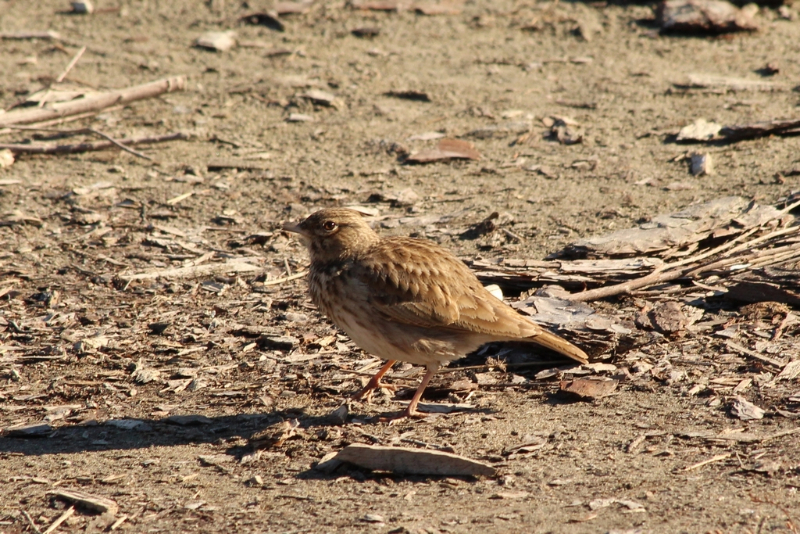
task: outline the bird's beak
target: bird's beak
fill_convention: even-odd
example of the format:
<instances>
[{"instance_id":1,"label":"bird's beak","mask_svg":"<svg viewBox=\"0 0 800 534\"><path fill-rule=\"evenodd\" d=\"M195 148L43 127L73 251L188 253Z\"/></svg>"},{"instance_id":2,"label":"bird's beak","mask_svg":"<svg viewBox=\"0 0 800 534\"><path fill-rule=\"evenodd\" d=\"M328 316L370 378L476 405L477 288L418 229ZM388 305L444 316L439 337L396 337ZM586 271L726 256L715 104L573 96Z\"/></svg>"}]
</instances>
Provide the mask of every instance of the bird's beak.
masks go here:
<instances>
[{"instance_id":1,"label":"bird's beak","mask_svg":"<svg viewBox=\"0 0 800 534\"><path fill-rule=\"evenodd\" d=\"M282 225L283 230L288 232L300 234L304 234L304 233L300 227L299 223L295 223L287 222Z\"/></svg>"},{"instance_id":2,"label":"bird's beak","mask_svg":"<svg viewBox=\"0 0 800 534\"><path fill-rule=\"evenodd\" d=\"M295 223L287 222L282 225L283 230L289 232L297 234L302 244L309 247L311 241L310 237L300 225L300 223Z\"/></svg>"}]
</instances>

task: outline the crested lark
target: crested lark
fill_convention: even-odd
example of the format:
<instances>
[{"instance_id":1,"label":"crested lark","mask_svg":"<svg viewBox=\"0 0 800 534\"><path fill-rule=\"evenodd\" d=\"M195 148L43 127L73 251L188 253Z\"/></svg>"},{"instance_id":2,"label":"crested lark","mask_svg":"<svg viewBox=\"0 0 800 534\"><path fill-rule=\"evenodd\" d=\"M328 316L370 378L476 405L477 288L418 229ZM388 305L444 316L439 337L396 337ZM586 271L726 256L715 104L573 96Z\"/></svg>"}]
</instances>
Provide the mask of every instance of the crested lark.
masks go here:
<instances>
[{"instance_id":1,"label":"crested lark","mask_svg":"<svg viewBox=\"0 0 800 534\"><path fill-rule=\"evenodd\" d=\"M426 366L427 372L408 406L397 418L419 416L416 407L428 382L442 364L459 358L488 342L501 341L527 341L549 348L582 363L587 363L587 355L569 342L541 328L489 293L468 267L448 251L427 240L399 237L381 237L370 228L359 213L352 209L321 209L298 224L285 224L284 229L298 234L309 250L311 263L308 281L312 299L319 309L363 349L387 362L354 398L358 399L370 394L376 388L396 389L381 382L381 378L397 360Z\"/></svg>"}]
</instances>

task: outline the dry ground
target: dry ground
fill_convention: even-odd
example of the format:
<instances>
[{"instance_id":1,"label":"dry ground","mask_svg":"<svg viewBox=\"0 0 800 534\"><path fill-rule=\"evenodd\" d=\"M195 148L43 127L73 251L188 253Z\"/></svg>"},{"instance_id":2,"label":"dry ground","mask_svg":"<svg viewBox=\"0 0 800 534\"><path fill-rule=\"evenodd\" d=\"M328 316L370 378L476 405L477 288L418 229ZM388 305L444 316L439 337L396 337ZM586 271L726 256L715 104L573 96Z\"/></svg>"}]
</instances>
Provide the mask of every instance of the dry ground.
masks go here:
<instances>
[{"instance_id":1,"label":"dry ground","mask_svg":"<svg viewBox=\"0 0 800 534\"><path fill-rule=\"evenodd\" d=\"M701 117L727 124L797 115L800 27L767 8L759 15L760 33L723 37L663 37L653 31L651 6L569 2L468 2L459 14L438 16L353 10L340 2L320 2L307 14L287 17L285 32L235 22L256 3L120 0L118 10L86 16L64 14L65 2L1 0L0 31L53 29L64 41L0 41L0 100L6 108L61 72L81 45L88 49L66 79L81 87L118 88L177 74L189 75L189 90L102 113L82 123L116 136L184 131L191 140L141 148L161 165L117 151L47 157L26 157L0 172L0 213L19 211L29 220L0 228L0 429L45 421L55 430L39 438L0 437L0 532L20 532L47 529L66 507L47 492L69 487L115 500L126 520L116 527L125 532L796 532L800 527L800 441L797 434L754 443L687 438L687 431L744 432L763 437L800 426L774 409L797 413L797 379L769 385L774 372L727 350L712 330L740 323L740 343L764 342L759 351L797 359L796 330L771 343L772 324L747 324L731 302L709 302L703 319L717 325L704 335L651 343L610 360L632 374L613 396L591 403L574 403L555 395L558 382L534 380L535 367L518 386L480 388L469 400L477 409L389 427L372 418L401 407L389 397L353 405L347 425L330 425L325 418L359 383L355 373L371 361L315 313L300 279L270 286L267 282L303 270L306 253L277 228L319 206L359 204L379 210L382 232L429 237L467 258L541 258L574 240L721 195L736 194L772 203L797 187L800 137L778 137L711 147L717 174L693 179L681 155L693 148L668 142L679 127ZM497 465L501 474L495 479L400 477L343 468L327 475L311 468L325 454L354 442L443 447ZM459 136L484 128L471 138L483 159L412 167L398 162L398 145L415 150L435 143L408 137L434 131ZM200 257L205 261L242 258L258 263L260 272L192 279L117 283L114 275L183 265ZM751 78L769 61L781 65L773 92L679 91L672 84L695 72ZM298 418L303 432L277 449L247 456L246 438L282 418ZM460 234L495 210L513 215L509 229L523 238L462 240ZM584 127L583 143L566 146L546 138L542 118L568 115ZM241 41L262 43L217 54L191 46L202 32L235 28ZM745 423L731 416L726 399L736 390L768 411L765 418ZM111 521L79 509L58 531L109 529ZM608 313L630 318L639 304L630 298L599 305ZM250 158L254 169L208 169L208 163L219 158ZM312 88L335 94L335 106L314 105L299 95ZM411 207L387 201L409 187L420 197ZM528 454L502 455L528 439L545 444ZM205 416L189 427L165 420L176 413ZM528 143L513 144L519 121L533 125ZM390 91L424 91L430 102L388 96ZM399 369L396 382L413 387L418 377ZM352 29L379 28L374 38L357 38ZM3 142L33 137L31 132L3 134ZM314 122L286 122L291 113L310 115ZM515 378L497 370L488 373L502 384ZM472 370L445 377L478 380Z\"/></svg>"}]
</instances>

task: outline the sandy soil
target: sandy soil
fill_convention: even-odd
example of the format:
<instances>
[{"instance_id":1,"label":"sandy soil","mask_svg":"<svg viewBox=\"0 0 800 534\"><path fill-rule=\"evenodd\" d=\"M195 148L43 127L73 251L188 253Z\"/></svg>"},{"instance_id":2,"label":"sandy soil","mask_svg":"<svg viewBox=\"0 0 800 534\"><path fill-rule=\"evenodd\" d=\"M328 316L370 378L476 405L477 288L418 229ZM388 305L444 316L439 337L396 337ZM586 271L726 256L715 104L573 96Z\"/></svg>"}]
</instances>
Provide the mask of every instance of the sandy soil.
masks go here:
<instances>
[{"instance_id":1,"label":"sandy soil","mask_svg":"<svg viewBox=\"0 0 800 534\"><path fill-rule=\"evenodd\" d=\"M618 369L666 361L677 374L661 379L647 372L623 383L615 395L592 403L570 402L556 395L557 381L538 381L524 371L525 386L482 387L468 399L477 409L388 427L372 418L401 408L391 396L353 405L347 425L330 425L325 417L356 389L369 358L316 314L301 278L272 286L263 282L302 271L308 256L278 227L321 206L360 205L379 210L381 232L429 237L468 259L510 257L540 259L573 241L718 196L736 194L771 203L797 188L800 137L775 138L698 148L670 142L680 127L700 117L726 124L796 116L800 75L800 24L763 9L758 33L710 38L658 36L650 6L568 2L468 2L458 14L437 16L353 10L340 2L319 2L306 14L285 17L285 32L236 22L240 16L260 9L257 3L121 0L90 16L66 15L64 1L1 1L0 31L55 29L64 41L0 41L0 102L5 109L62 72L80 46L88 49L66 79L80 88L118 88L185 73L189 90L111 110L79 123L116 136L186 132L190 140L142 147L159 165L119 151L23 158L0 172L0 214L20 210L30 221L0 229L0 428L47 421L55 430L39 438L0 437L0 532L34 531L23 510L42 532L68 507L47 493L64 487L114 499L120 510L113 519L77 510L57 530L151 532L796 532L800 526L800 441L796 435L749 443L688 438L685 432L742 430L762 437L798 426L798 420L775 415L773 406L798 411L784 400L799 388L797 378L767 390L762 368L725 349L719 339L691 337L642 346L634 355L610 355ZM390 476L344 467L328 475L312 468L322 456L353 442L442 447L497 465L501 476L491 479ZM209 252L206 261L261 257L260 272L192 279L115 284L115 274L179 266ZM482 159L414 166L401 164L397 153L433 147L436 142L409 138L432 131L473 141ZM700 91L675 88L692 72L762 80L756 71L772 61L780 66L773 91ZM298 418L302 433L260 456L247 453L247 437L284 418ZM504 234L472 240L458 236L494 211L509 213L520 242ZM730 416L726 400L740 381L751 378L742 394L769 411L764 419L744 422ZM583 142L567 146L548 138L544 118L564 115L581 123ZM249 46L216 53L191 46L205 31L231 29ZM682 155L699 148L712 154L717 173L693 178ZM251 169L208 169L210 161L236 158L252 162ZM335 94L333 105L314 104L301 95L314 88ZM633 314L635 301L623 298L600 306L612 313ZM503 455L509 448L537 438L545 445L527 454ZM722 302L707 315L740 320L735 305ZM188 427L165 421L176 413L206 416ZM263 333L296 338L285 346L256 342ZM419 198L409 206L390 200L409 187ZM418 377L401 367L396 382L413 388ZM429 102L390 96L403 90L425 93ZM33 138L33 132L4 133L3 143ZM370 39L352 34L360 27L380 30ZM721 376L727 380L710 387L691 389ZM497 370L489 373L503 384L512 378ZM473 371L445 377L476 380ZM291 113L314 120L289 123ZM107 423L133 419L126 429ZM150 370L150 381L134 370Z\"/></svg>"}]
</instances>

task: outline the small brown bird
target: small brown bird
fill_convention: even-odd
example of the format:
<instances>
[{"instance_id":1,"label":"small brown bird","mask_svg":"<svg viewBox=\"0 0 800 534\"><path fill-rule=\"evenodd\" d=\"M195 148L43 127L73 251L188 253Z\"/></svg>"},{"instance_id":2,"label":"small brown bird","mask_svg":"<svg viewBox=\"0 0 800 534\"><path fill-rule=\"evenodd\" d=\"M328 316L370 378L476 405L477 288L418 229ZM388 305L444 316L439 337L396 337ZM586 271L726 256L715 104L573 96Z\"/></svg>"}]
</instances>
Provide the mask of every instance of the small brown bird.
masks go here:
<instances>
[{"instance_id":1,"label":"small brown bird","mask_svg":"<svg viewBox=\"0 0 800 534\"><path fill-rule=\"evenodd\" d=\"M560 337L541 328L489 293L467 266L448 251L427 240L402 237L379 237L356 210L335 208L317 211L298 224L284 224L284 230L297 233L309 250L311 262L308 281L312 299L319 309L363 349L387 362L354 398L359 400L378 388L396 389L380 380L397 360L426 366L427 372L408 406L396 419L419 416L416 408L426 386L441 365L464 356L486 343L498 341L527 341L549 348L582 363L587 363L587 354Z\"/></svg>"}]
</instances>

